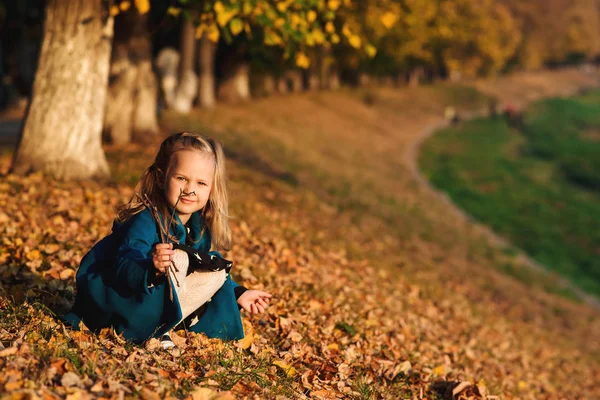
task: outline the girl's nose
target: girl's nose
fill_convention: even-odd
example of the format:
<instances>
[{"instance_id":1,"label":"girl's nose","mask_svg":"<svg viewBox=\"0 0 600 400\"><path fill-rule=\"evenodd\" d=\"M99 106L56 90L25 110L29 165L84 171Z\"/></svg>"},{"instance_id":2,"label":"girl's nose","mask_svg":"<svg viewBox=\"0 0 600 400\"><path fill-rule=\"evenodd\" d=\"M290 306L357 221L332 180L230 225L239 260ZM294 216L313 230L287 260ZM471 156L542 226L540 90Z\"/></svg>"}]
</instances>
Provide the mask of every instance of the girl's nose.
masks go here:
<instances>
[{"instance_id":1,"label":"girl's nose","mask_svg":"<svg viewBox=\"0 0 600 400\"><path fill-rule=\"evenodd\" d=\"M195 195L195 192L191 186L192 185L188 185L190 184L186 185L183 191L183 194L187 196L190 196Z\"/></svg>"}]
</instances>

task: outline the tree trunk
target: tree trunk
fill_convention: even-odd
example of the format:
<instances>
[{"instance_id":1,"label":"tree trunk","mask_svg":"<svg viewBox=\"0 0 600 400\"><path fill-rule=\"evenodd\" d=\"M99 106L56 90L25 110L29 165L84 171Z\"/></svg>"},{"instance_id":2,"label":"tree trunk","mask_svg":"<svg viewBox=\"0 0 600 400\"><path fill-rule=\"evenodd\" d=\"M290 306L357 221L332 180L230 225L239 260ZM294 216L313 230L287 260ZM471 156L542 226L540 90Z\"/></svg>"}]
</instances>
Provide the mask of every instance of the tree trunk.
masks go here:
<instances>
[{"instance_id":1,"label":"tree trunk","mask_svg":"<svg viewBox=\"0 0 600 400\"><path fill-rule=\"evenodd\" d=\"M425 72L423 67L414 67L410 72L408 83L409 87L418 87L423 77Z\"/></svg>"},{"instance_id":2,"label":"tree trunk","mask_svg":"<svg viewBox=\"0 0 600 400\"><path fill-rule=\"evenodd\" d=\"M210 40L205 33L199 41L198 50L199 82L199 86L198 91L199 95L198 100L200 107L207 108L214 108L216 102L215 95L215 60L216 44Z\"/></svg>"},{"instance_id":3,"label":"tree trunk","mask_svg":"<svg viewBox=\"0 0 600 400\"><path fill-rule=\"evenodd\" d=\"M156 78L152 70L151 51L151 45L149 37L147 14L141 16L133 6L129 11L119 14L115 19L115 30L111 61L109 84L104 121L103 136L106 141L119 145L129 143L132 138L139 141L144 139L149 135L157 134L159 130L156 112L158 92Z\"/></svg>"},{"instance_id":4,"label":"tree trunk","mask_svg":"<svg viewBox=\"0 0 600 400\"><path fill-rule=\"evenodd\" d=\"M336 68L332 68L329 75L329 79L328 88L333 91L335 91L339 90L341 85L340 80L339 74Z\"/></svg>"},{"instance_id":5,"label":"tree trunk","mask_svg":"<svg viewBox=\"0 0 600 400\"><path fill-rule=\"evenodd\" d=\"M333 64L334 60L331 54L331 47L322 47L320 54L320 60L318 68L319 68L320 88L323 90L333 89L331 87L331 75L333 72L334 68Z\"/></svg>"},{"instance_id":6,"label":"tree trunk","mask_svg":"<svg viewBox=\"0 0 600 400\"><path fill-rule=\"evenodd\" d=\"M11 173L24 174L34 171L42 171L59 179L82 179L109 175L109 169L101 144L101 135L108 79L113 28L113 18L109 16L108 4L100 0L48 0L45 13L44 36L30 103L19 143L11 169Z\"/></svg>"},{"instance_id":7,"label":"tree trunk","mask_svg":"<svg viewBox=\"0 0 600 400\"><path fill-rule=\"evenodd\" d=\"M278 77L277 80L276 87L277 85L277 92L280 94L287 94L289 91L288 82L286 78L284 77Z\"/></svg>"},{"instance_id":8,"label":"tree trunk","mask_svg":"<svg viewBox=\"0 0 600 400\"><path fill-rule=\"evenodd\" d=\"M173 109L180 113L185 114L189 113L192 108L195 97L196 99L198 88L198 79L194 70L195 50L196 43L194 26L192 22L188 17L183 19L180 41L180 47L181 51L179 80L173 104Z\"/></svg>"},{"instance_id":9,"label":"tree trunk","mask_svg":"<svg viewBox=\"0 0 600 400\"><path fill-rule=\"evenodd\" d=\"M240 62L232 68L230 72L219 86L219 90L218 93L219 99L225 102L234 103L246 101L250 98L249 79L249 65L245 62Z\"/></svg>"},{"instance_id":10,"label":"tree trunk","mask_svg":"<svg viewBox=\"0 0 600 400\"><path fill-rule=\"evenodd\" d=\"M293 71L287 71L285 75L287 80L290 82L291 90L292 92L297 93L302 92L304 87L303 83L302 74L301 72L296 70L291 70Z\"/></svg>"},{"instance_id":11,"label":"tree trunk","mask_svg":"<svg viewBox=\"0 0 600 400\"><path fill-rule=\"evenodd\" d=\"M189 18L183 18L180 39L180 49L181 53L180 66L180 76L182 76L188 71L194 71L195 49L196 45L195 30L193 23Z\"/></svg>"}]
</instances>

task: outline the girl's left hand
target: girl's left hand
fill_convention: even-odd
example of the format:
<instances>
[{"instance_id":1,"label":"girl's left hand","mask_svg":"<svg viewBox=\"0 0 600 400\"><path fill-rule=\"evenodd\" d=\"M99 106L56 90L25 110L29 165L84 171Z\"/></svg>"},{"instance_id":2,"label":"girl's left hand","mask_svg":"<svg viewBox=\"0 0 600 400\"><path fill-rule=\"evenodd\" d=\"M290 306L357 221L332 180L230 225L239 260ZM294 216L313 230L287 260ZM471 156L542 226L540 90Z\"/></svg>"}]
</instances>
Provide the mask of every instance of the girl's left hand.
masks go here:
<instances>
[{"instance_id":1,"label":"girl's left hand","mask_svg":"<svg viewBox=\"0 0 600 400\"><path fill-rule=\"evenodd\" d=\"M237 300L237 302L243 309L252 314L256 314L263 313L268 306L270 299L272 296L271 294L263 291L257 290L246 290Z\"/></svg>"}]
</instances>

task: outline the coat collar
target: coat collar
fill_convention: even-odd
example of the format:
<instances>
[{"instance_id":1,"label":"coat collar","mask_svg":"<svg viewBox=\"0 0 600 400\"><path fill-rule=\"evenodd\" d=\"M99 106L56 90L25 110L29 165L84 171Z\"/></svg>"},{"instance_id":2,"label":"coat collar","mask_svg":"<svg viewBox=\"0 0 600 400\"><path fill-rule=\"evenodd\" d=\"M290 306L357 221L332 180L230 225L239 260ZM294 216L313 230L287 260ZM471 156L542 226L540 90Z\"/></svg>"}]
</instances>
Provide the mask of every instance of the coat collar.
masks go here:
<instances>
[{"instance_id":1,"label":"coat collar","mask_svg":"<svg viewBox=\"0 0 600 400\"><path fill-rule=\"evenodd\" d=\"M203 218L201 217L200 212L194 212L190 217L188 224L190 231L191 238L193 242L197 242L200 240L200 236L204 222ZM179 240L179 244L186 244L187 237L188 233L186 227L182 222L176 212L175 217L176 224L171 228L171 233L175 235Z\"/></svg>"}]
</instances>

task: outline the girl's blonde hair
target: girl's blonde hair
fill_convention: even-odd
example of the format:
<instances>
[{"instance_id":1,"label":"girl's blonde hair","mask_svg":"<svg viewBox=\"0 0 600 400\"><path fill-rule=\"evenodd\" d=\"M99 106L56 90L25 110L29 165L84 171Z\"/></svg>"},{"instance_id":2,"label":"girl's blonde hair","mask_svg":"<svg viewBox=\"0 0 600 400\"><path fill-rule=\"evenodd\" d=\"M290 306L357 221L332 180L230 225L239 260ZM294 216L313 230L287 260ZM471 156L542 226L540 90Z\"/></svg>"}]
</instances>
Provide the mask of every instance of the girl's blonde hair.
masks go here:
<instances>
[{"instance_id":1,"label":"girl's blonde hair","mask_svg":"<svg viewBox=\"0 0 600 400\"><path fill-rule=\"evenodd\" d=\"M215 164L215 169L212 186L208 201L202 211L202 216L210 231L213 247L217 249L229 250L231 246L231 233L229 225L228 198L226 182L225 158L221 144L215 140L196 133L188 132L181 132L170 136L162 143L154 162L149 168L145 170L134 190L134 195L130 201L118 209L118 221L123 222L145 209L146 205L140 200L147 198L160 214L165 224L170 220L170 210L164 194L163 186L169 170L172 156L179 150L195 150L213 157Z\"/></svg>"}]
</instances>

